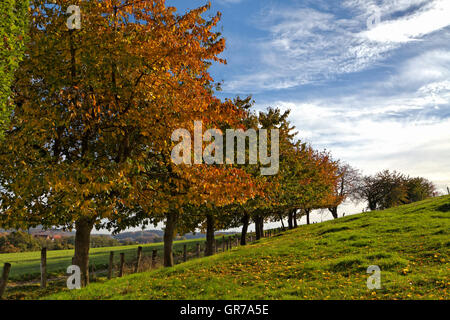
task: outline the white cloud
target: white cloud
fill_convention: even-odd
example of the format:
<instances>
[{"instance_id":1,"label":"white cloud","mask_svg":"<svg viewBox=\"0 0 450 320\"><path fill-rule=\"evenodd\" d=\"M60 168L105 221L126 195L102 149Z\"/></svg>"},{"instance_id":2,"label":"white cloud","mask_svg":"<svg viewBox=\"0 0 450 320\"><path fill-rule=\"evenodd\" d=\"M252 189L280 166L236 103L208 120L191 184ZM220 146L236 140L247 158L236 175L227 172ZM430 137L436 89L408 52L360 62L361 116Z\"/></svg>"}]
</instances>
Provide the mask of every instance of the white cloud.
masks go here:
<instances>
[{"instance_id":1,"label":"white cloud","mask_svg":"<svg viewBox=\"0 0 450 320\"><path fill-rule=\"evenodd\" d=\"M412 14L398 19L385 21L380 23L370 30L364 31L358 35L371 41L386 43L404 43L418 40L428 34L446 27L450 25L450 1L446 0L435 0Z\"/></svg>"},{"instance_id":2,"label":"white cloud","mask_svg":"<svg viewBox=\"0 0 450 320\"><path fill-rule=\"evenodd\" d=\"M409 9L423 6L430 2L430 0L345 0L342 4L343 7L354 10L362 16L366 18L373 14L375 10L379 10L383 17L389 16L397 12L407 11Z\"/></svg>"},{"instance_id":3,"label":"white cloud","mask_svg":"<svg viewBox=\"0 0 450 320\"><path fill-rule=\"evenodd\" d=\"M384 169L395 169L413 176L423 176L439 184L442 192L445 184L450 185L450 118L433 120L419 117L413 121L401 121L389 115L399 112L423 108L419 105L400 105L388 102L383 106L381 100L374 100L374 105L360 111L354 106L346 106L335 104L328 100L309 103L286 101L279 101L272 104L284 109L291 109L291 120L298 130L300 139L311 143L317 148L330 150L336 158L342 159L361 169L367 174L372 174ZM387 116L379 118L379 114Z\"/></svg>"},{"instance_id":4,"label":"white cloud","mask_svg":"<svg viewBox=\"0 0 450 320\"><path fill-rule=\"evenodd\" d=\"M450 0L434 0L425 2L421 0L407 1L399 0L383 1L379 7L381 13L389 18L371 30L367 30L366 22L377 2L373 1L348 0L343 5L354 17L345 19L331 12L322 12L309 8L283 8L275 7L262 13L255 21L256 26L268 32L268 36L255 44L259 53L252 57L252 61L258 61L259 67L255 72L239 75L226 82L223 89L227 92L259 92L267 90L280 90L331 79L338 75L357 72L368 69L386 58L396 49L413 40L422 39L428 35L450 25ZM389 15L405 9L408 12L398 17Z\"/></svg>"},{"instance_id":5,"label":"white cloud","mask_svg":"<svg viewBox=\"0 0 450 320\"><path fill-rule=\"evenodd\" d=\"M435 82L442 82L450 78L450 51L447 51L440 49L430 50L416 56L408 60L400 66L398 73L390 77L386 83L386 85L393 87L420 87Z\"/></svg>"},{"instance_id":6,"label":"white cloud","mask_svg":"<svg viewBox=\"0 0 450 320\"><path fill-rule=\"evenodd\" d=\"M361 169L368 175L384 169L396 169L412 176L423 176L435 182L443 193L450 184L450 84L449 78L450 68L450 54L437 50L407 60L398 66L398 73L387 80L391 87L396 82L408 82L405 90L388 93L382 91L387 82L382 78L369 88L355 88L353 93L340 96L326 96L304 100L291 100L281 99L257 106L262 109L269 105L291 110L291 120L299 132L299 138L312 144L317 148L330 150L336 157L344 160ZM430 69L433 76L425 76ZM413 75L421 80L410 79Z\"/></svg>"}]
</instances>

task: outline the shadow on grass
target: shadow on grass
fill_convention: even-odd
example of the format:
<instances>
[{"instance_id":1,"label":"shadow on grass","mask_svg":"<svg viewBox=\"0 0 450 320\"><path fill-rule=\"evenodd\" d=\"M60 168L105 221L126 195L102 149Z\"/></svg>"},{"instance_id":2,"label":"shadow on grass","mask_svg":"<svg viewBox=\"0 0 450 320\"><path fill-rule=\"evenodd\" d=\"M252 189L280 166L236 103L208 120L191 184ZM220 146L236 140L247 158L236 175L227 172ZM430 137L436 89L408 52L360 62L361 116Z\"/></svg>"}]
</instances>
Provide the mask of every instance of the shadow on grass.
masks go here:
<instances>
[{"instance_id":1,"label":"shadow on grass","mask_svg":"<svg viewBox=\"0 0 450 320\"><path fill-rule=\"evenodd\" d=\"M450 203L446 204L445 204L438 207L437 210L441 212L450 212Z\"/></svg>"}]
</instances>

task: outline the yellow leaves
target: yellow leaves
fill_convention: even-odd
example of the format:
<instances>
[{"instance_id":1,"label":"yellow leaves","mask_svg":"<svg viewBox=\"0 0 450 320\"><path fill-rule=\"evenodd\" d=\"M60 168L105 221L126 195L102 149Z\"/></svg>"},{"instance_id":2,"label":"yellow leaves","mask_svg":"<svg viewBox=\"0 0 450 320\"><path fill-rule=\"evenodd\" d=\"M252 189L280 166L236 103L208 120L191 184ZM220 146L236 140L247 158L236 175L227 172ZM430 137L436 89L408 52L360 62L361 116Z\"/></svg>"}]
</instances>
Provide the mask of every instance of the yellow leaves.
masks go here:
<instances>
[{"instance_id":1,"label":"yellow leaves","mask_svg":"<svg viewBox=\"0 0 450 320\"><path fill-rule=\"evenodd\" d=\"M401 274L405 275L409 273L411 271L407 268L403 268L401 271Z\"/></svg>"},{"instance_id":2,"label":"yellow leaves","mask_svg":"<svg viewBox=\"0 0 450 320\"><path fill-rule=\"evenodd\" d=\"M221 50L220 46L207 47L202 44L210 39L221 42L200 16L205 9L194 11L178 19L174 8L166 8L161 0L156 6L152 0L118 10L118 17L138 16L149 23L142 24L121 21L120 29L115 33L109 26L111 8L118 2L109 1L86 3L88 10L83 12L83 30L75 34L60 31L54 16L36 10L37 21L48 28L44 37L37 24L33 23L28 57L24 60L17 88L25 93L24 112L15 121L34 135L24 142L18 140L7 147L21 158L16 163L26 164L23 160L29 152L31 140L44 149L53 143L57 134L56 127L64 126L60 148L66 153L61 159L33 158L34 171L28 176L22 171L18 180L31 189L35 186L31 181L45 175L46 182L41 188L52 188L64 198L60 203L71 210L69 216L78 210L88 213L94 212L95 207L104 208L105 203L83 200L115 190L126 190L129 204L136 200L151 207L155 193L162 212L174 201L180 210L185 203L225 204L234 201L245 202L257 189L249 176L243 172L206 168L191 169L180 174L173 189L157 180L131 176L145 171L144 160L138 159L144 154L143 149L154 148L156 154L164 154L172 146L168 142L173 129L169 124L184 127L198 114L213 123L234 123L234 105L227 106L227 112L219 111L220 101L212 97L205 85L211 78L203 61L216 59ZM100 180L99 168L111 166L117 147L123 143L125 149L134 148L126 157L136 160L124 168L109 168L104 181ZM132 141L127 146L123 138L130 134L129 126L146 138L143 142ZM179 193L168 199L162 199L168 189ZM74 44L76 49L73 57L69 46ZM112 82L112 70L116 70L114 86ZM168 163L158 159L163 167L167 168ZM148 201L139 193L150 194ZM51 92L44 100L42 92ZM218 108L209 108L214 102ZM44 79L38 83L31 79ZM158 15L158 23L152 20ZM144 70L146 75L138 79ZM167 189L159 192L162 185ZM215 16L213 24L219 20ZM123 111L130 105L128 112Z\"/></svg>"}]
</instances>

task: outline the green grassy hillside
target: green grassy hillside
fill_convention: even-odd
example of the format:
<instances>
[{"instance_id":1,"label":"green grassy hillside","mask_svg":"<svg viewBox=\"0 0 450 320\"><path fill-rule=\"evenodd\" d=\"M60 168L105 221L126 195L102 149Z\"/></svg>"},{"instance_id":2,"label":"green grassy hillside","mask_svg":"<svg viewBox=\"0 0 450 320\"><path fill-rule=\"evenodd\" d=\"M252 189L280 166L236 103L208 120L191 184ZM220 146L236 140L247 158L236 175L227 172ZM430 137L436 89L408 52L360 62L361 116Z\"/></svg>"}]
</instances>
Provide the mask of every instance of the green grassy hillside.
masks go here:
<instances>
[{"instance_id":1,"label":"green grassy hillside","mask_svg":"<svg viewBox=\"0 0 450 320\"><path fill-rule=\"evenodd\" d=\"M449 299L448 289L450 278L449 261L450 197L446 196L384 211L365 213L319 224L303 226L272 238L262 240L246 247L235 248L231 251L206 258L189 261L171 268L127 276L123 278L94 284L82 290L64 291L45 298L50 299ZM381 290L368 290L366 284L368 276L366 271L369 265L378 265L381 269Z\"/></svg>"}]
</instances>

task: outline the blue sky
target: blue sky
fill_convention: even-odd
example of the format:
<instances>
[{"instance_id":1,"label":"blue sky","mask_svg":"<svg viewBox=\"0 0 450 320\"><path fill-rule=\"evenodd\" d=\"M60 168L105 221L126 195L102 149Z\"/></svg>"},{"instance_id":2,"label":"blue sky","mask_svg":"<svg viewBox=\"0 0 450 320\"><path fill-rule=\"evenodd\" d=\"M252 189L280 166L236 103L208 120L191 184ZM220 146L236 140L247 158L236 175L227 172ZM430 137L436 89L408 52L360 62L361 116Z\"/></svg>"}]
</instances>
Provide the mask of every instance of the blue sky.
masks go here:
<instances>
[{"instance_id":1,"label":"blue sky","mask_svg":"<svg viewBox=\"0 0 450 320\"><path fill-rule=\"evenodd\" d=\"M330 150L334 156L348 162L369 175L384 169L395 169L413 176L424 176L435 182L442 191L450 182L450 0L346 0L338 1L302 0L213 0L211 14L217 11L223 12L220 28L227 41L227 48L222 56L228 60L228 65L212 67L212 73L216 81L223 81L223 91L217 94L222 98L249 95L256 101L256 110L272 106L291 110L291 120L298 129L300 139L310 142L317 148ZM207 2L198 0L168 0L167 4L176 6L181 11L199 6Z\"/></svg>"}]
</instances>

